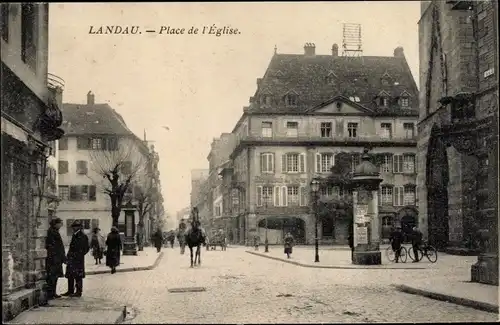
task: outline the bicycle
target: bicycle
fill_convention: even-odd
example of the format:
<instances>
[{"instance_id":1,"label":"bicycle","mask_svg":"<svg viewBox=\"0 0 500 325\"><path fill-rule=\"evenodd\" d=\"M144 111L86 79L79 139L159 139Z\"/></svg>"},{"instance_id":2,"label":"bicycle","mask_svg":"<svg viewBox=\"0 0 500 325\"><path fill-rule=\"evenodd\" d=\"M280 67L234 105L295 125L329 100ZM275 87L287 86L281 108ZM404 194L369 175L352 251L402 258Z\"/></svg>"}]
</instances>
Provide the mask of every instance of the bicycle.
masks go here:
<instances>
[{"instance_id":1,"label":"bicycle","mask_svg":"<svg viewBox=\"0 0 500 325\"><path fill-rule=\"evenodd\" d=\"M395 262L395 253L391 246L388 246L386 249L386 255L389 261L391 262ZM401 246L400 249L400 256L399 261L403 262L401 263L406 263L407 259L407 254L408 256L407 249L403 246Z\"/></svg>"},{"instance_id":2,"label":"bicycle","mask_svg":"<svg viewBox=\"0 0 500 325\"><path fill-rule=\"evenodd\" d=\"M427 244L429 243L424 243L420 248L419 246L418 252L419 250L423 259L423 256L426 256L428 260L432 263L436 262L438 257L436 248L431 245ZM415 255L412 247L408 250L408 254L411 260L415 262Z\"/></svg>"}]
</instances>

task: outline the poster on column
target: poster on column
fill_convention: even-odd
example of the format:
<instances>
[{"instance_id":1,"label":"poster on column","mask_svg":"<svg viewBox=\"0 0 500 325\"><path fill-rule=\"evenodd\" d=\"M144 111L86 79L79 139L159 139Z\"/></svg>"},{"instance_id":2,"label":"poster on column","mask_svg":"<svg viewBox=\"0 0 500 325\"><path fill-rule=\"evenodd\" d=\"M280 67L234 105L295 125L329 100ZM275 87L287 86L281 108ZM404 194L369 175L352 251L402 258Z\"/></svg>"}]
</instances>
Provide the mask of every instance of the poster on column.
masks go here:
<instances>
[{"instance_id":1,"label":"poster on column","mask_svg":"<svg viewBox=\"0 0 500 325\"><path fill-rule=\"evenodd\" d=\"M356 239L357 244L368 244L368 228L366 227L357 227L356 236L357 241Z\"/></svg>"},{"instance_id":2,"label":"poster on column","mask_svg":"<svg viewBox=\"0 0 500 325\"><path fill-rule=\"evenodd\" d=\"M355 223L364 223L365 221L365 215L367 214L368 210L368 205L363 204L359 204L355 207L355 211L354 215L355 219Z\"/></svg>"}]
</instances>

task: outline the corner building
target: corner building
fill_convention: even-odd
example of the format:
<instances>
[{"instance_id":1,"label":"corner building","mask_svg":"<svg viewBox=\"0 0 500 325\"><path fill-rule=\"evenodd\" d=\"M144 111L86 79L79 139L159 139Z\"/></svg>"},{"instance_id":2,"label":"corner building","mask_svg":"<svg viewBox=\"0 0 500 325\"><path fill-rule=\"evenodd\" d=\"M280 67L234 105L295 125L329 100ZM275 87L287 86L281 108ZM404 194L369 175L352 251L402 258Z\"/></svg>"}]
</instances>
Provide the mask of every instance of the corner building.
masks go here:
<instances>
[{"instance_id":1,"label":"corner building","mask_svg":"<svg viewBox=\"0 0 500 325\"><path fill-rule=\"evenodd\" d=\"M257 80L257 89L233 130L238 141L231 155L230 176L223 170L222 175L231 178L231 202L236 202L231 213L239 230L235 237L241 243L250 244L257 233L264 242L267 223L269 244L281 244L285 232L291 232L299 243L313 243L315 219L310 198L310 182L315 177L327 177L338 153L346 152L351 154L351 168L356 168L364 148L369 147L372 153L382 157L380 166L383 178L380 191L381 238L387 238L390 225L401 222L410 227L418 223L416 192L416 125L418 117L418 91L401 47L396 48L392 57L369 56L347 57L338 55L338 46L334 43L331 55L316 55L314 44L306 43L303 54L274 54L263 77ZM323 243L347 243L348 221L333 216L320 220L319 233ZM322 197L341 195L335 187L322 189Z\"/></svg>"}]
</instances>

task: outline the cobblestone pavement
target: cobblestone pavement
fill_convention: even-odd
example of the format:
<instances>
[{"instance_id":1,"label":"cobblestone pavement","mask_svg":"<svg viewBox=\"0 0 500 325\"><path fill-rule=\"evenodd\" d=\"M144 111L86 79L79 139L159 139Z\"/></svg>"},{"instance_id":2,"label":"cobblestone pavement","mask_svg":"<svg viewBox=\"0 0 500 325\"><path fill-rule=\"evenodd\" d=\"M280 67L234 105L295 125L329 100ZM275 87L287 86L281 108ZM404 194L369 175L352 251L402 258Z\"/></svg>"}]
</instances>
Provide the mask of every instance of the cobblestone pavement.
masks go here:
<instances>
[{"instance_id":1,"label":"cobblestone pavement","mask_svg":"<svg viewBox=\"0 0 500 325\"><path fill-rule=\"evenodd\" d=\"M428 270L385 270L321 269L305 268L244 253L246 248L232 248L225 251L202 251L202 267L189 268L189 255L180 256L178 249L164 249L165 254L159 266L151 271L97 275L86 277L84 284L84 295L109 300L134 307L137 313L129 323L224 323L341 322L453 322L496 321L499 315L396 291L388 285L396 281L404 281ZM206 292L171 293L167 290L182 287L206 287ZM65 281L61 281L61 290L65 289Z\"/></svg>"}]
</instances>

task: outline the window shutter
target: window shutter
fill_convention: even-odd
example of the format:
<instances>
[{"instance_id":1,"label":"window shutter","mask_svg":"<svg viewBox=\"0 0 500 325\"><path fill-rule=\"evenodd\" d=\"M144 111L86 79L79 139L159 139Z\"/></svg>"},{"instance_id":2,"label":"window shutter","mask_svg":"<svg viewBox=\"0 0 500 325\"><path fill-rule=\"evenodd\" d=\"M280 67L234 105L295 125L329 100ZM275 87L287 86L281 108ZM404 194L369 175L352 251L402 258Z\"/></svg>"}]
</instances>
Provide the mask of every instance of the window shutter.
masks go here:
<instances>
[{"instance_id":1,"label":"window shutter","mask_svg":"<svg viewBox=\"0 0 500 325\"><path fill-rule=\"evenodd\" d=\"M89 188L89 201L96 201L96 186L94 185L90 185Z\"/></svg>"},{"instance_id":2,"label":"window shutter","mask_svg":"<svg viewBox=\"0 0 500 325\"><path fill-rule=\"evenodd\" d=\"M397 170L398 164L398 157L399 157L398 155L394 155L393 158L393 173L398 173L398 168Z\"/></svg>"},{"instance_id":3,"label":"window shutter","mask_svg":"<svg viewBox=\"0 0 500 325\"><path fill-rule=\"evenodd\" d=\"M262 186L257 186L257 194L256 192L257 196L257 206L262 206Z\"/></svg>"},{"instance_id":4,"label":"window shutter","mask_svg":"<svg viewBox=\"0 0 500 325\"><path fill-rule=\"evenodd\" d=\"M87 185L82 185L81 188L81 192L80 190L81 195L86 194L88 199L89 190L89 186Z\"/></svg>"},{"instance_id":5,"label":"window shutter","mask_svg":"<svg viewBox=\"0 0 500 325\"><path fill-rule=\"evenodd\" d=\"M404 187L399 187L399 205L402 206L404 205Z\"/></svg>"},{"instance_id":6,"label":"window shutter","mask_svg":"<svg viewBox=\"0 0 500 325\"><path fill-rule=\"evenodd\" d=\"M392 191L393 197L393 205L395 206L399 205L397 203L398 196L398 192L399 188L396 186L393 187L393 193Z\"/></svg>"},{"instance_id":7,"label":"window shutter","mask_svg":"<svg viewBox=\"0 0 500 325\"><path fill-rule=\"evenodd\" d=\"M288 206L287 195L287 186L282 186L282 206Z\"/></svg>"},{"instance_id":8,"label":"window shutter","mask_svg":"<svg viewBox=\"0 0 500 325\"><path fill-rule=\"evenodd\" d=\"M286 173L287 171L287 165L286 167L287 161L287 154L283 154L282 157L282 163L281 165L282 169L282 173Z\"/></svg>"},{"instance_id":9,"label":"window shutter","mask_svg":"<svg viewBox=\"0 0 500 325\"><path fill-rule=\"evenodd\" d=\"M77 186L70 186L70 201L76 201L77 199L78 193Z\"/></svg>"},{"instance_id":10,"label":"window shutter","mask_svg":"<svg viewBox=\"0 0 500 325\"><path fill-rule=\"evenodd\" d=\"M261 153L260 156L260 171L262 174L265 170L264 168L266 161L265 162L266 157L265 155Z\"/></svg>"},{"instance_id":11,"label":"window shutter","mask_svg":"<svg viewBox=\"0 0 500 325\"><path fill-rule=\"evenodd\" d=\"M307 205L306 188L302 186L299 189L300 193L299 194L299 205L301 206L305 206Z\"/></svg>"},{"instance_id":12,"label":"window shutter","mask_svg":"<svg viewBox=\"0 0 500 325\"><path fill-rule=\"evenodd\" d=\"M271 154L270 154L268 159L269 159L268 165L269 167L269 171L273 173L275 172L274 167L275 154L273 153Z\"/></svg>"},{"instance_id":13,"label":"window shutter","mask_svg":"<svg viewBox=\"0 0 500 325\"><path fill-rule=\"evenodd\" d=\"M274 206L280 206L280 187L275 185L273 193L274 195Z\"/></svg>"},{"instance_id":14,"label":"window shutter","mask_svg":"<svg viewBox=\"0 0 500 325\"><path fill-rule=\"evenodd\" d=\"M306 155L302 153L299 157L299 172L304 173L306 172L306 166L305 168L306 162Z\"/></svg>"},{"instance_id":15,"label":"window shutter","mask_svg":"<svg viewBox=\"0 0 500 325\"><path fill-rule=\"evenodd\" d=\"M317 153L316 152L315 159L316 163L315 164L315 172L318 173L321 171L321 154Z\"/></svg>"},{"instance_id":16,"label":"window shutter","mask_svg":"<svg viewBox=\"0 0 500 325\"><path fill-rule=\"evenodd\" d=\"M379 187L378 192L378 205L380 206L382 203L382 187Z\"/></svg>"}]
</instances>

